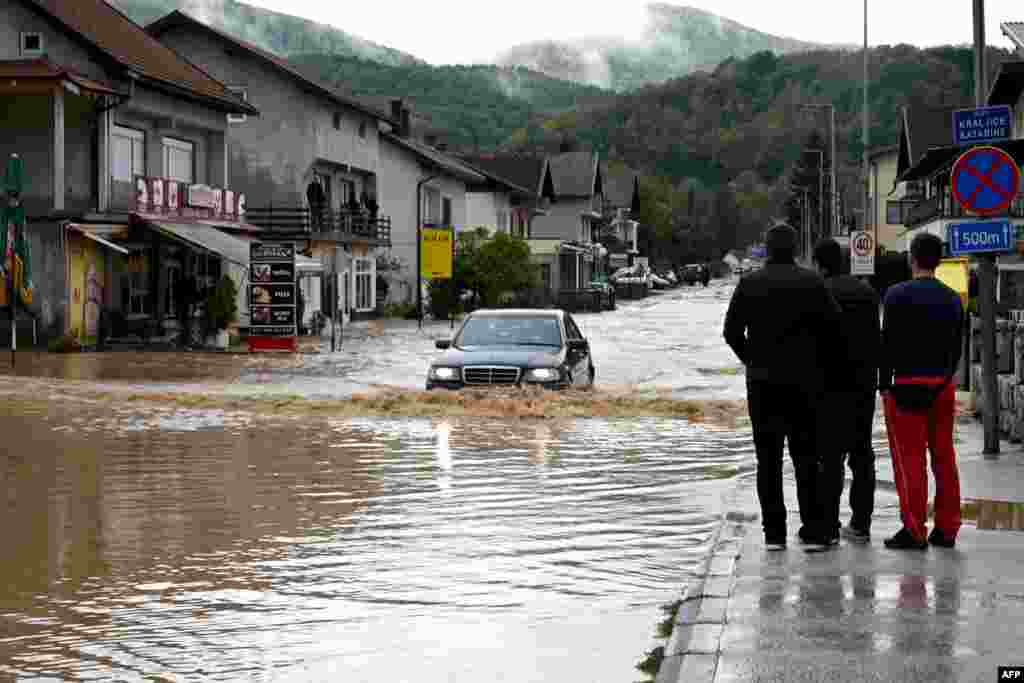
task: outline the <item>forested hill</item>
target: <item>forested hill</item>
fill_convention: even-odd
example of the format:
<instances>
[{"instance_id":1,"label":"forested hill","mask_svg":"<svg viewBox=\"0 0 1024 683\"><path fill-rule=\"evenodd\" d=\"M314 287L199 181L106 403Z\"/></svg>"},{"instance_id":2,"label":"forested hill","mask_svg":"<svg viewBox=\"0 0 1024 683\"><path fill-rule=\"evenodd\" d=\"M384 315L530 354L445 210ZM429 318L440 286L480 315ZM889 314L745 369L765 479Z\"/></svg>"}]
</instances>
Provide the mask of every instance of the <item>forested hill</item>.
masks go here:
<instances>
[{"instance_id":1,"label":"forested hill","mask_svg":"<svg viewBox=\"0 0 1024 683\"><path fill-rule=\"evenodd\" d=\"M563 111L591 109L614 100L613 94L600 88L558 80L524 68L485 66L446 66L414 65L392 66L355 58L318 54L293 56L290 61L305 72L354 96L372 101L380 108L384 108L387 98L402 97L411 105L416 114L429 120L430 128L440 134L449 145L468 151L474 149L493 149L505 144L516 130L528 127L530 121L554 116Z\"/></svg>"}]
</instances>

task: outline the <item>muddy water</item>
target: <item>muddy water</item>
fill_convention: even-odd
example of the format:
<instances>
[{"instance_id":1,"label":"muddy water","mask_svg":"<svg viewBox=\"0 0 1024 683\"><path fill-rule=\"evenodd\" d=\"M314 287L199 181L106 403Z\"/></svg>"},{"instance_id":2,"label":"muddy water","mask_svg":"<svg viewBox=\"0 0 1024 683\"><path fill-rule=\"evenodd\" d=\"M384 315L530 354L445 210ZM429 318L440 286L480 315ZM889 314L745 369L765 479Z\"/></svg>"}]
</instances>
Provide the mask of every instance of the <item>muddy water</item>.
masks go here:
<instances>
[{"instance_id":1,"label":"muddy water","mask_svg":"<svg viewBox=\"0 0 1024 683\"><path fill-rule=\"evenodd\" d=\"M642 419L517 422L487 420L283 419L221 410L139 409L125 405L8 397L0 404L5 550L0 572L0 673L11 676L111 680L628 681L640 678L632 666L649 647L659 605L674 598L681 582L705 555L722 496L751 454L747 435L677 420Z\"/></svg>"},{"instance_id":2,"label":"muddy water","mask_svg":"<svg viewBox=\"0 0 1024 683\"><path fill-rule=\"evenodd\" d=\"M430 358L437 353L434 340L452 335L449 323L426 322L421 329L415 321L386 321L346 326L339 351L331 352L329 337L320 343L320 353L292 356L117 352L65 355L19 352L12 370L7 354L0 354L0 375L92 381L104 385L170 388L174 391L235 396L299 395L310 398L345 398L357 393L386 389L423 389ZM741 366L721 339L721 325L733 284L722 280L707 288L680 288L639 301L621 301L616 311L576 315L577 322L591 342L599 387L607 391L662 395L686 399L742 399L744 388Z\"/></svg>"}]
</instances>

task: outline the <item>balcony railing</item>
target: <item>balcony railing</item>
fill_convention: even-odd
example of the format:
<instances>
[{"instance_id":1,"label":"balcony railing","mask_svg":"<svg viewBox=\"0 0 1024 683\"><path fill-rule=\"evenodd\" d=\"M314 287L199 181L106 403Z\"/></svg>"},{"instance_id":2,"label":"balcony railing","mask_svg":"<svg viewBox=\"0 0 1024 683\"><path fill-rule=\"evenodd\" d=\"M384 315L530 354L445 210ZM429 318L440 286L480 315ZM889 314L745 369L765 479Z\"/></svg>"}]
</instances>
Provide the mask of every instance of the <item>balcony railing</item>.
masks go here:
<instances>
[{"instance_id":1,"label":"balcony railing","mask_svg":"<svg viewBox=\"0 0 1024 683\"><path fill-rule=\"evenodd\" d=\"M948 192L919 202L906 213L904 223L907 227L914 228L934 220L968 218L972 217L965 213L957 201ZM1019 199L1014 201L1010 208L1009 214L1010 218L1024 218L1024 200Z\"/></svg>"},{"instance_id":2,"label":"balcony railing","mask_svg":"<svg viewBox=\"0 0 1024 683\"><path fill-rule=\"evenodd\" d=\"M261 207L248 207L246 211L246 221L271 232L342 240L361 239L370 240L385 245L391 245L391 218L359 211L314 211L306 207L280 206L270 206Z\"/></svg>"}]
</instances>

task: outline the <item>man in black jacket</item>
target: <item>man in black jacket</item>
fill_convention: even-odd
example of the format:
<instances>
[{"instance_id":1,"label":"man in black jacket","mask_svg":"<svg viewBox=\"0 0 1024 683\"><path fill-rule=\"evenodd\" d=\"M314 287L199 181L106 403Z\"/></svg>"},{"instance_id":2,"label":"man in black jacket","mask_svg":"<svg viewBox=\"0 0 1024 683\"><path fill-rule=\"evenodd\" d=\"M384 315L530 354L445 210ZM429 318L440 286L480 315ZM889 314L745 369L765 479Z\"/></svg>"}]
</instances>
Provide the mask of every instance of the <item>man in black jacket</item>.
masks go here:
<instances>
[{"instance_id":1,"label":"man in black jacket","mask_svg":"<svg viewBox=\"0 0 1024 683\"><path fill-rule=\"evenodd\" d=\"M869 542L876 483L875 458L872 443L873 422L875 417L881 330L879 297L872 287L852 276L841 274L842 256L840 244L828 237L817 244L814 251L814 260L831 294L842 310L842 337L846 342L842 351L832 357L841 360L828 374L826 412L827 440L823 441L822 462L825 487L832 483L831 499L827 507L835 533L855 542ZM852 513L850 524L840 529L839 511L845 480L843 460L848 462L852 477L849 501Z\"/></svg>"},{"instance_id":2,"label":"man in black jacket","mask_svg":"<svg viewBox=\"0 0 1024 683\"><path fill-rule=\"evenodd\" d=\"M746 367L748 401L757 458L757 485L767 549L785 549L787 532L782 476L784 440L788 445L795 470L801 521L800 540L823 548L834 545L834 528L828 526L821 503L819 449L821 407L825 380L826 354L834 353L839 336L841 312L818 273L795 265L796 231L785 223L774 226L767 234L768 260L765 266L739 280L726 316L724 333L726 341Z\"/></svg>"}]
</instances>

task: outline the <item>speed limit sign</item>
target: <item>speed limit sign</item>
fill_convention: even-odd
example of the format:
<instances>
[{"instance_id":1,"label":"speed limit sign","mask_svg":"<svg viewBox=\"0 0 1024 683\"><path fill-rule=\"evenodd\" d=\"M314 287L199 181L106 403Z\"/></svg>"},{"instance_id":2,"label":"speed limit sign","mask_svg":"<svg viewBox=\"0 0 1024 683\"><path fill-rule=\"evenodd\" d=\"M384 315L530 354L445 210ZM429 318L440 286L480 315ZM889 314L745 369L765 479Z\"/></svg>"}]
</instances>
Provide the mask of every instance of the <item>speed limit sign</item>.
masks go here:
<instances>
[{"instance_id":1,"label":"speed limit sign","mask_svg":"<svg viewBox=\"0 0 1024 683\"><path fill-rule=\"evenodd\" d=\"M851 275L875 275L875 241L872 234L864 231L852 232L850 238L851 262Z\"/></svg>"}]
</instances>

